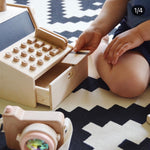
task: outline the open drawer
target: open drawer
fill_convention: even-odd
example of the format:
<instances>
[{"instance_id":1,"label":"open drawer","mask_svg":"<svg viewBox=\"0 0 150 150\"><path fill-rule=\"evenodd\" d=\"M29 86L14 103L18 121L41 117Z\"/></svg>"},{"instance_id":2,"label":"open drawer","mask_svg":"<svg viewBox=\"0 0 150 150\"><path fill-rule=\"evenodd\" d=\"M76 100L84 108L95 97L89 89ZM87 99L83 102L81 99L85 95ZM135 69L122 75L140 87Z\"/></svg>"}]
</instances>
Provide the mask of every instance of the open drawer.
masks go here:
<instances>
[{"instance_id":1,"label":"open drawer","mask_svg":"<svg viewBox=\"0 0 150 150\"><path fill-rule=\"evenodd\" d=\"M87 63L87 58L85 58L76 65L73 65L65 63L60 63L56 65L39 78L35 81L36 96L37 102L38 103L50 106L50 109L53 109L69 94L86 78L88 74Z\"/></svg>"}]
</instances>

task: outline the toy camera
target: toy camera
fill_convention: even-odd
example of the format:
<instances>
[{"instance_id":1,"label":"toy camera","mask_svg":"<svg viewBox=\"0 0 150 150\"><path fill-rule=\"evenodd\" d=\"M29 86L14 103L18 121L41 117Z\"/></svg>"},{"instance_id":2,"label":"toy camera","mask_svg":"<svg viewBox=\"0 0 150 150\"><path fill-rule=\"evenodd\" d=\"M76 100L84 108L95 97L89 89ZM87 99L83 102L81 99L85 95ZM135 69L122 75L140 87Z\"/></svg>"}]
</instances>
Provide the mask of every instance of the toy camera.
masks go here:
<instances>
[{"instance_id":1,"label":"toy camera","mask_svg":"<svg viewBox=\"0 0 150 150\"><path fill-rule=\"evenodd\" d=\"M63 113L59 112L49 111L26 111L17 106L7 106L4 111L3 116L3 123L6 140L6 141L8 148L16 150L64 150L68 150L72 132L71 131L71 123L69 119L64 117ZM63 149L63 145L65 145L64 147ZM68 142L68 144L65 143Z\"/></svg>"}]
</instances>

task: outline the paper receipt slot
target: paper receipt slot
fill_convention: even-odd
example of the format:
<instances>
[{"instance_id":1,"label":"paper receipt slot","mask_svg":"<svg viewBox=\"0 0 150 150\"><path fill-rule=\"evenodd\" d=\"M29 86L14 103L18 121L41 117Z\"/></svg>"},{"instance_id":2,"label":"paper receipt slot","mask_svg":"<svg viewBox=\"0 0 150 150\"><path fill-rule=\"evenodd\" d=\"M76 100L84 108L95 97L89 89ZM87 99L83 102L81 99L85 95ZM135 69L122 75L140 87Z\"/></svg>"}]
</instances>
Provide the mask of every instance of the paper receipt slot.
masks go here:
<instances>
[{"instance_id":1,"label":"paper receipt slot","mask_svg":"<svg viewBox=\"0 0 150 150\"><path fill-rule=\"evenodd\" d=\"M0 98L18 103L32 107L36 107L37 102L38 103L49 106L52 110L86 78L88 74L87 67L87 53L83 52L76 54L71 52L72 48L68 43L67 39L61 36L46 29L37 26L35 19L30 8L26 6L18 5L7 4L6 10L0 13Z\"/></svg>"}]
</instances>

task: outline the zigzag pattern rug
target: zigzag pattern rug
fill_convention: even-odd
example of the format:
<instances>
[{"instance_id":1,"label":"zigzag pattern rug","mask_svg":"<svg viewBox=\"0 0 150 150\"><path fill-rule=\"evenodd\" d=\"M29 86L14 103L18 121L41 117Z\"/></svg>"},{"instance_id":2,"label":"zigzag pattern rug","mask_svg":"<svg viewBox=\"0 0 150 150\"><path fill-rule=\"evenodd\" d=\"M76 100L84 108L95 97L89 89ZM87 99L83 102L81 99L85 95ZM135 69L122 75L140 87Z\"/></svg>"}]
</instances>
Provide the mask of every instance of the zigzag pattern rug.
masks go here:
<instances>
[{"instance_id":1,"label":"zigzag pattern rug","mask_svg":"<svg viewBox=\"0 0 150 150\"><path fill-rule=\"evenodd\" d=\"M79 85L62 103L57 110L58 110L64 113L66 117L69 117L72 121L74 130L72 139L70 147L70 150L138 150L150 150L150 125L146 121L147 114L150 114L150 89L148 88L142 96L132 99L122 98L115 95L110 92L108 87L101 79L94 75L92 69L92 65L89 65L89 70L90 70L88 78ZM69 43L73 44L82 31L86 28L97 15L100 11L102 7L105 0L43 0L39 1L35 0L7 0L8 3L14 3L27 5L33 7L35 11L39 25L64 36L69 40ZM0 132L0 150L6 150L7 148L3 132ZM110 34L110 37L113 32L113 30Z\"/></svg>"}]
</instances>

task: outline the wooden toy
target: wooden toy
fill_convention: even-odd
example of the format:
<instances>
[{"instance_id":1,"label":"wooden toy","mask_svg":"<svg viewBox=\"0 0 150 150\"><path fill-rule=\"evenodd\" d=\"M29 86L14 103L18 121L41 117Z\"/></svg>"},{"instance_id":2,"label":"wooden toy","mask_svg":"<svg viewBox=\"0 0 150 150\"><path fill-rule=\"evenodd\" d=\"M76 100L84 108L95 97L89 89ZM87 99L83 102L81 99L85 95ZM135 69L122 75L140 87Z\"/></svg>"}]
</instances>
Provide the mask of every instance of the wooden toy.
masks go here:
<instances>
[{"instance_id":1,"label":"wooden toy","mask_svg":"<svg viewBox=\"0 0 150 150\"><path fill-rule=\"evenodd\" d=\"M76 54L72 52L72 47L68 43L67 39L59 35L48 30L38 26L35 20L31 9L27 6L7 4L6 11L0 13L0 98L12 101L25 105L32 107L36 107L36 104L39 103L45 105L50 106L50 109L53 109L69 94L86 78L88 74L87 65L87 53L81 51L80 53Z\"/></svg>"},{"instance_id":2,"label":"wooden toy","mask_svg":"<svg viewBox=\"0 0 150 150\"><path fill-rule=\"evenodd\" d=\"M32 149L45 150L65 150L69 149L69 146L72 134L72 125L71 121L67 118L64 118L64 116L61 112L47 111L26 111L17 106L7 106L4 111L3 114L3 126L6 139L6 141L8 148L16 150L28 150Z\"/></svg>"},{"instance_id":3,"label":"wooden toy","mask_svg":"<svg viewBox=\"0 0 150 150\"><path fill-rule=\"evenodd\" d=\"M148 114L147 117L147 121L150 125L150 114Z\"/></svg>"}]
</instances>

